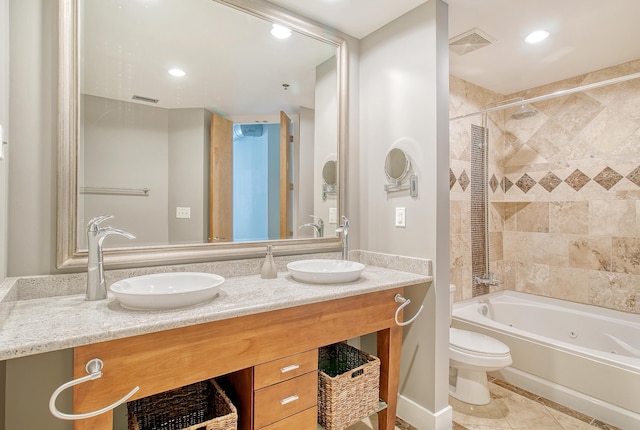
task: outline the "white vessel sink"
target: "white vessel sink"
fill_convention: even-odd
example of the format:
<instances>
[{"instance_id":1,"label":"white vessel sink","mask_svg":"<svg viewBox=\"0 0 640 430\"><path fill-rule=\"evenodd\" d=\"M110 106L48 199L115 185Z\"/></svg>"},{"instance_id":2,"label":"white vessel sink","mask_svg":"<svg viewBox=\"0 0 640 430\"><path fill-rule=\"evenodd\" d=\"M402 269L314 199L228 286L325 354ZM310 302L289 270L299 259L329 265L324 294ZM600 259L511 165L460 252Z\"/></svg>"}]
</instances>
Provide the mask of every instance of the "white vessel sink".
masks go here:
<instances>
[{"instance_id":1,"label":"white vessel sink","mask_svg":"<svg viewBox=\"0 0 640 430\"><path fill-rule=\"evenodd\" d=\"M288 263L287 267L292 277L297 280L302 282L323 284L352 282L358 279L365 266L361 263L345 260L319 259L312 259L308 260L304 260Z\"/></svg>"},{"instance_id":2,"label":"white vessel sink","mask_svg":"<svg viewBox=\"0 0 640 430\"><path fill-rule=\"evenodd\" d=\"M173 309L197 304L214 298L218 293L224 280L222 276L213 274L192 272L172 272L140 276L124 279L109 286L111 291L123 307L134 310L154 310Z\"/></svg>"}]
</instances>

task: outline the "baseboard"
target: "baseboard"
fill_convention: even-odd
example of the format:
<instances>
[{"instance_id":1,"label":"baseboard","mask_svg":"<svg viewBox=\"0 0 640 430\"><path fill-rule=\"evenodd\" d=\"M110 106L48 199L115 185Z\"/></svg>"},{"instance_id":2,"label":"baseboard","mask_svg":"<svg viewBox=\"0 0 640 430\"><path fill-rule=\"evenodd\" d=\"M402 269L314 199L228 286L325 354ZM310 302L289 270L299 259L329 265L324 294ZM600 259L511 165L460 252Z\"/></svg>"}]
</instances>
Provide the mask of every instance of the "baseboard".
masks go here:
<instances>
[{"instance_id":1,"label":"baseboard","mask_svg":"<svg viewBox=\"0 0 640 430\"><path fill-rule=\"evenodd\" d=\"M452 430L452 422L453 412L452 408L448 405L444 408L436 413L430 411L406 397L398 395L397 416L419 430Z\"/></svg>"}]
</instances>

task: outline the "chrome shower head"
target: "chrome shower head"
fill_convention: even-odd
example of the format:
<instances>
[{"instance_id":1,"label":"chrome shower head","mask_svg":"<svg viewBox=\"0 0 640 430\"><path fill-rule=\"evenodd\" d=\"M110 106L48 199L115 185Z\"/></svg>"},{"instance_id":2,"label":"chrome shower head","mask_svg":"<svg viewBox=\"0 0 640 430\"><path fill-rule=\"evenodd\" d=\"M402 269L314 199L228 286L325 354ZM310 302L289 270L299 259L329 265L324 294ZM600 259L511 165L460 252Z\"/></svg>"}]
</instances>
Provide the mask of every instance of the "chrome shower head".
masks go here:
<instances>
[{"instance_id":1,"label":"chrome shower head","mask_svg":"<svg viewBox=\"0 0 640 430\"><path fill-rule=\"evenodd\" d=\"M538 113L538 111L529 105L521 105L516 112L511 115L511 118L517 120L528 118L534 116Z\"/></svg>"}]
</instances>

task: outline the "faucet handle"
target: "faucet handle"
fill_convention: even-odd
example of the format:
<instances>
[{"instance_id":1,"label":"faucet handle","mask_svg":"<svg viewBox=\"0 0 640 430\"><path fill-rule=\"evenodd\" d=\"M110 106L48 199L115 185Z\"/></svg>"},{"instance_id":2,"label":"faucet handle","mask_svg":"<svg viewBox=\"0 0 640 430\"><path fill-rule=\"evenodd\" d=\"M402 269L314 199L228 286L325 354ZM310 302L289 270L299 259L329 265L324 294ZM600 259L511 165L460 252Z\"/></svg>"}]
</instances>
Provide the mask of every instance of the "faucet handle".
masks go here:
<instances>
[{"instance_id":1,"label":"faucet handle","mask_svg":"<svg viewBox=\"0 0 640 430\"><path fill-rule=\"evenodd\" d=\"M321 217L314 215L310 215L318 225L323 226L324 224L324 223Z\"/></svg>"},{"instance_id":2,"label":"faucet handle","mask_svg":"<svg viewBox=\"0 0 640 430\"><path fill-rule=\"evenodd\" d=\"M90 231L97 231L99 228L100 223L101 223L106 220L114 218L114 216L112 215L101 215L91 219L87 225L87 229Z\"/></svg>"},{"instance_id":3,"label":"faucet handle","mask_svg":"<svg viewBox=\"0 0 640 430\"><path fill-rule=\"evenodd\" d=\"M339 227L343 227L343 228L348 230L349 226L349 221L347 217L343 215L341 218L342 218L343 224Z\"/></svg>"}]
</instances>

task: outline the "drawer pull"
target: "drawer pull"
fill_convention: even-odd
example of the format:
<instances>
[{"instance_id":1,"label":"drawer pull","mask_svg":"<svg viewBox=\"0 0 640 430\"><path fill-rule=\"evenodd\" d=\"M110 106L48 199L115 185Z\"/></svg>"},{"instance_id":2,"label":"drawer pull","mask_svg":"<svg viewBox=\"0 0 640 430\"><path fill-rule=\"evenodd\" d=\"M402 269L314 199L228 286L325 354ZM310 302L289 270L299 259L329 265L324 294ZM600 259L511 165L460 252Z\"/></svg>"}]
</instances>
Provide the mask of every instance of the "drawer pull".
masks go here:
<instances>
[{"instance_id":1,"label":"drawer pull","mask_svg":"<svg viewBox=\"0 0 640 430\"><path fill-rule=\"evenodd\" d=\"M295 395L292 395L292 396L285 398L280 401L281 405L285 405L289 403L293 402L299 399L299 396Z\"/></svg>"},{"instance_id":2,"label":"drawer pull","mask_svg":"<svg viewBox=\"0 0 640 430\"><path fill-rule=\"evenodd\" d=\"M288 366L287 366L280 369L281 373L286 373L294 370L299 369L300 366L296 364Z\"/></svg>"}]
</instances>

